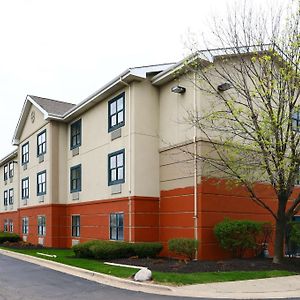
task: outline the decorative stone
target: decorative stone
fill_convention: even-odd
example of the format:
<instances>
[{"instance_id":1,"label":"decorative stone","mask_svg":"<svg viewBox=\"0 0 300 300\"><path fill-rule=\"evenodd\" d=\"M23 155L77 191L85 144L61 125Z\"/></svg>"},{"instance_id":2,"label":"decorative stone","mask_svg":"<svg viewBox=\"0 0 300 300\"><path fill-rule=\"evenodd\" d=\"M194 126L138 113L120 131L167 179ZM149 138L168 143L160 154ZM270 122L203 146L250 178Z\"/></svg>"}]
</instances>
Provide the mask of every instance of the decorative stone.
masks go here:
<instances>
[{"instance_id":1,"label":"decorative stone","mask_svg":"<svg viewBox=\"0 0 300 300\"><path fill-rule=\"evenodd\" d=\"M148 281L152 279L152 274L151 270L150 270L147 268L143 268L139 270L134 276L134 280L136 281L140 281L140 282L144 281Z\"/></svg>"}]
</instances>

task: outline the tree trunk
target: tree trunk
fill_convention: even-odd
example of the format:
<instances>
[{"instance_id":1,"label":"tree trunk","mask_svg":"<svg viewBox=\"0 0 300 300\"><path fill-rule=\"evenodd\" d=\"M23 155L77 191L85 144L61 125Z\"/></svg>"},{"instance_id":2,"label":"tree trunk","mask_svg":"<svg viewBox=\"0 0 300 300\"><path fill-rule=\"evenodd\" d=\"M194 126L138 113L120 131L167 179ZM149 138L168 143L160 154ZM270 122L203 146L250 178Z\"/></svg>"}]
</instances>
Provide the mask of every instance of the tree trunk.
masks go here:
<instances>
[{"instance_id":1,"label":"tree trunk","mask_svg":"<svg viewBox=\"0 0 300 300\"><path fill-rule=\"evenodd\" d=\"M278 264L282 262L283 257L284 245L285 232L286 226L286 221L283 217L277 220L276 220L275 239L274 251L273 262L274 263Z\"/></svg>"}]
</instances>

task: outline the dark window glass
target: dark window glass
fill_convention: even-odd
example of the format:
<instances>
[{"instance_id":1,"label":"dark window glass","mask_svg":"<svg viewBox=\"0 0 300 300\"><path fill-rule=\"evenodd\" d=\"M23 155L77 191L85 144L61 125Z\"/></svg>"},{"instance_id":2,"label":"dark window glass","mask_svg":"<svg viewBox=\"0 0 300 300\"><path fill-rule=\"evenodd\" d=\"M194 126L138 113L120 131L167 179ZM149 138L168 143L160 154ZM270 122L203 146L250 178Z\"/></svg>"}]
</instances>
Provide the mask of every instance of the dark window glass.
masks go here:
<instances>
[{"instance_id":1,"label":"dark window glass","mask_svg":"<svg viewBox=\"0 0 300 300\"><path fill-rule=\"evenodd\" d=\"M29 219L28 217L24 217L23 219L22 217L22 233L24 234L28 234L29 230L28 231L29 227Z\"/></svg>"},{"instance_id":2,"label":"dark window glass","mask_svg":"<svg viewBox=\"0 0 300 300\"><path fill-rule=\"evenodd\" d=\"M22 179L22 199L26 199L29 198L29 179L28 177L24 179Z\"/></svg>"},{"instance_id":3,"label":"dark window glass","mask_svg":"<svg viewBox=\"0 0 300 300\"><path fill-rule=\"evenodd\" d=\"M46 220L45 216L38 216L38 235L42 236L46 235Z\"/></svg>"},{"instance_id":4,"label":"dark window glass","mask_svg":"<svg viewBox=\"0 0 300 300\"><path fill-rule=\"evenodd\" d=\"M111 214L110 215L110 239L113 240L124 240L124 214L122 213L113 213Z\"/></svg>"},{"instance_id":5,"label":"dark window glass","mask_svg":"<svg viewBox=\"0 0 300 300\"><path fill-rule=\"evenodd\" d=\"M6 191L8 190L4 191L4 206L7 206L8 204L8 191Z\"/></svg>"},{"instance_id":6,"label":"dark window glass","mask_svg":"<svg viewBox=\"0 0 300 300\"><path fill-rule=\"evenodd\" d=\"M125 149L112 153L108 155L108 185L112 185L122 183L126 182L125 181Z\"/></svg>"},{"instance_id":7,"label":"dark window glass","mask_svg":"<svg viewBox=\"0 0 300 300\"><path fill-rule=\"evenodd\" d=\"M37 174L37 193L38 197L40 195L45 195L46 193L46 171L44 171Z\"/></svg>"},{"instance_id":8,"label":"dark window glass","mask_svg":"<svg viewBox=\"0 0 300 300\"><path fill-rule=\"evenodd\" d=\"M75 237L79 237L80 235L80 216L76 215L77 216L72 216L72 236Z\"/></svg>"},{"instance_id":9,"label":"dark window glass","mask_svg":"<svg viewBox=\"0 0 300 300\"><path fill-rule=\"evenodd\" d=\"M4 180L5 182L8 178L8 165L5 165L4 168Z\"/></svg>"},{"instance_id":10,"label":"dark window glass","mask_svg":"<svg viewBox=\"0 0 300 300\"><path fill-rule=\"evenodd\" d=\"M123 93L120 95L108 102L109 125L109 131L112 131L120 127L124 126L125 122L125 117L124 119L125 113L125 93Z\"/></svg>"},{"instance_id":11,"label":"dark window glass","mask_svg":"<svg viewBox=\"0 0 300 300\"><path fill-rule=\"evenodd\" d=\"M28 142L22 146L22 164L28 163L29 161L29 144Z\"/></svg>"},{"instance_id":12,"label":"dark window glass","mask_svg":"<svg viewBox=\"0 0 300 300\"><path fill-rule=\"evenodd\" d=\"M14 190L13 189L9 189L9 205L13 205L14 199Z\"/></svg>"},{"instance_id":13,"label":"dark window glass","mask_svg":"<svg viewBox=\"0 0 300 300\"><path fill-rule=\"evenodd\" d=\"M70 133L70 148L73 149L79 147L81 144L81 120L79 120L71 124Z\"/></svg>"},{"instance_id":14,"label":"dark window glass","mask_svg":"<svg viewBox=\"0 0 300 300\"><path fill-rule=\"evenodd\" d=\"M37 140L37 156L39 156L46 153L46 131L44 131L39 134L38 133Z\"/></svg>"},{"instance_id":15,"label":"dark window glass","mask_svg":"<svg viewBox=\"0 0 300 300\"><path fill-rule=\"evenodd\" d=\"M79 166L75 166L70 169L70 192L76 192L81 191L81 165L77 165Z\"/></svg>"}]
</instances>

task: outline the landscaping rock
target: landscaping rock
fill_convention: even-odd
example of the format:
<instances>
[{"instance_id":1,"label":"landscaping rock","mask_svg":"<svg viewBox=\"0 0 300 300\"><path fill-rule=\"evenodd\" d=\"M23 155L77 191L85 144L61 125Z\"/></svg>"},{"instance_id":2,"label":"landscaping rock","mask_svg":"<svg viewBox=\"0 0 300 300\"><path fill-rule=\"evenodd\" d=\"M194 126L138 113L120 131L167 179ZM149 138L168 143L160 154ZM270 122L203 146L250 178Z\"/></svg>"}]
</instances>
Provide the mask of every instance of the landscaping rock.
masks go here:
<instances>
[{"instance_id":1,"label":"landscaping rock","mask_svg":"<svg viewBox=\"0 0 300 300\"><path fill-rule=\"evenodd\" d=\"M143 268L139 270L134 276L134 280L137 281L148 281L152 279L152 274L151 270L150 270L147 268Z\"/></svg>"}]
</instances>

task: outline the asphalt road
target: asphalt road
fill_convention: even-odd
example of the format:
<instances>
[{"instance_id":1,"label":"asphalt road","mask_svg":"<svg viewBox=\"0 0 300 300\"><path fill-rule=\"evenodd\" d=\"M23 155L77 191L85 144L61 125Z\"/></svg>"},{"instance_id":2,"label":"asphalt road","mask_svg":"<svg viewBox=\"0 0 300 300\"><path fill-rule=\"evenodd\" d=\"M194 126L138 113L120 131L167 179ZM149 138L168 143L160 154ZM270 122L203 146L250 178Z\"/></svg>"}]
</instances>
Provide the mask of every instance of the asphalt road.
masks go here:
<instances>
[{"instance_id":1,"label":"asphalt road","mask_svg":"<svg viewBox=\"0 0 300 300\"><path fill-rule=\"evenodd\" d=\"M143 299L148 300L195 299L193 298L187 298L171 297L147 294L143 293L119 289L93 282L84 279L69 275L26 262L2 255L0 255L0 299L15 300L45 300L49 299L53 300L57 299L62 300L92 300L96 299L111 300L139 300Z\"/></svg>"}]
</instances>

